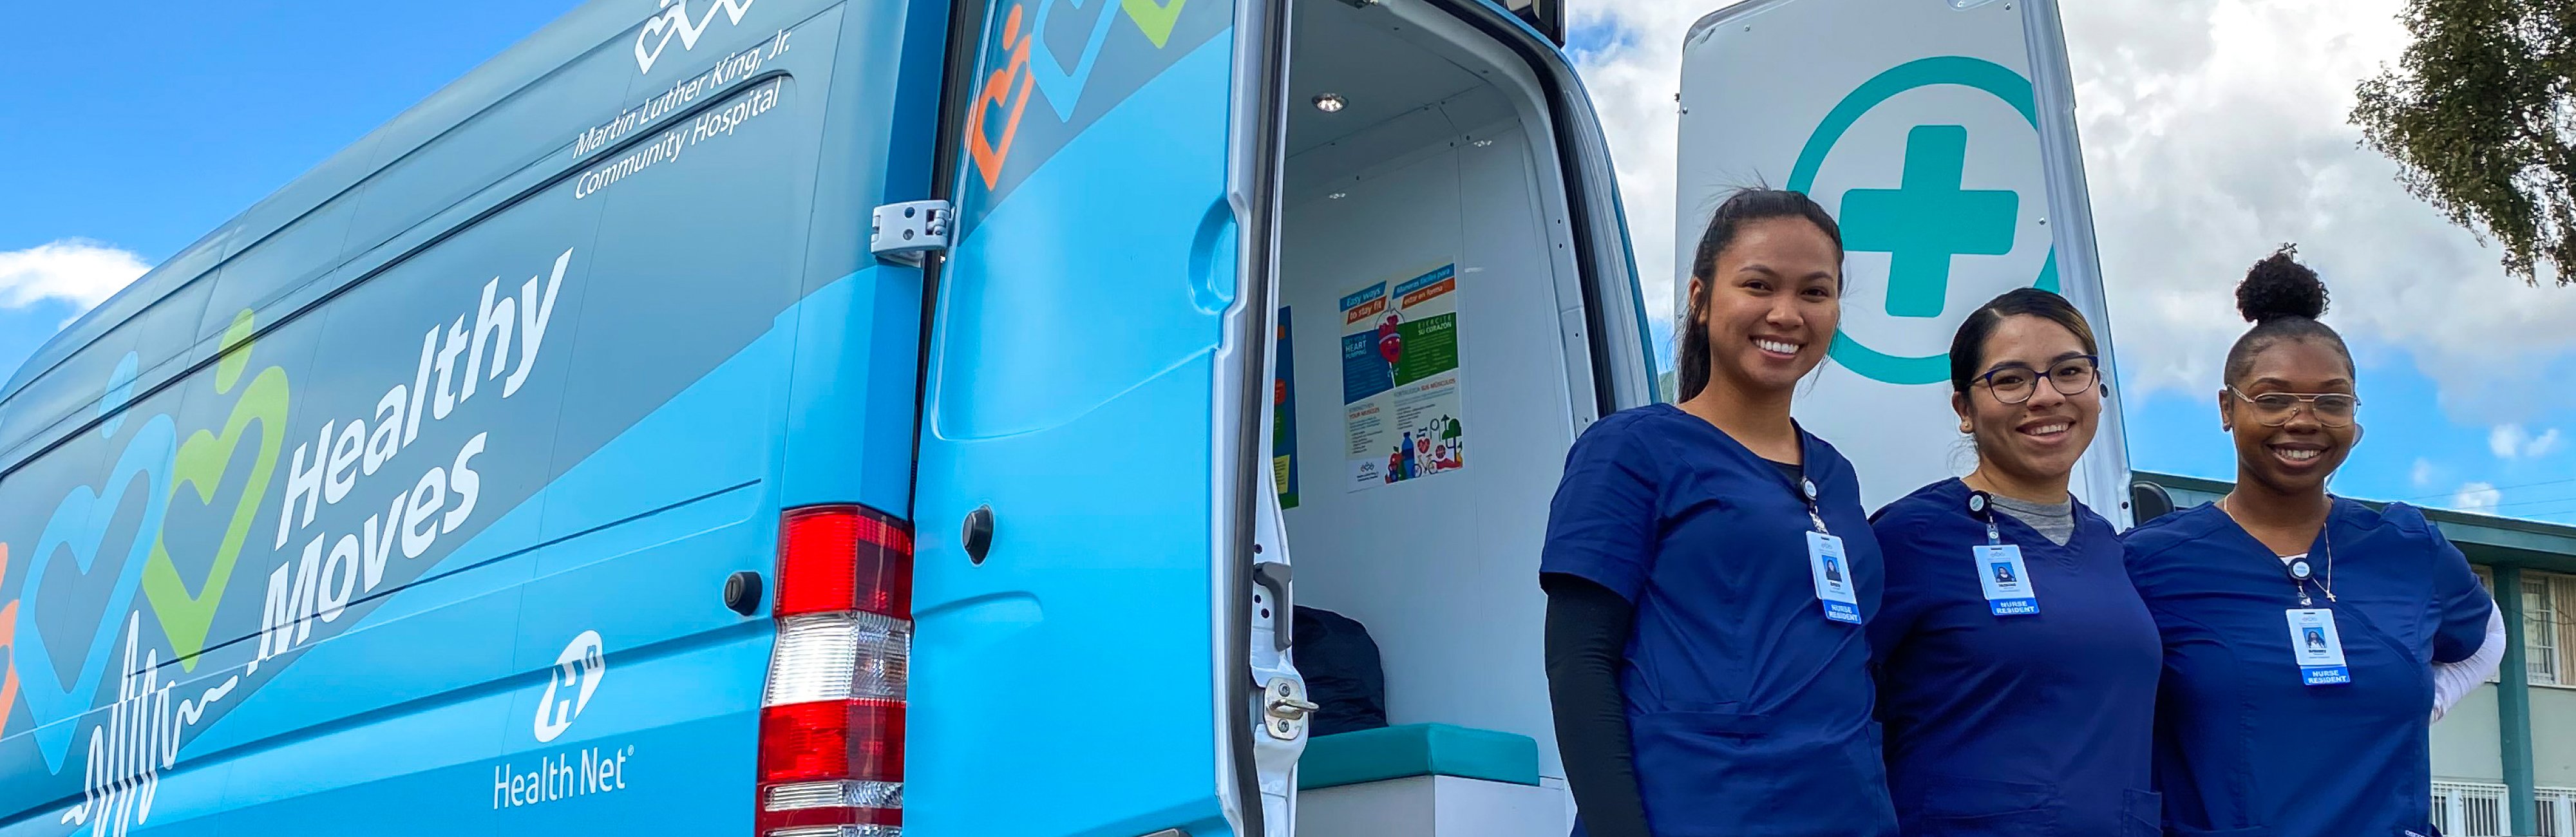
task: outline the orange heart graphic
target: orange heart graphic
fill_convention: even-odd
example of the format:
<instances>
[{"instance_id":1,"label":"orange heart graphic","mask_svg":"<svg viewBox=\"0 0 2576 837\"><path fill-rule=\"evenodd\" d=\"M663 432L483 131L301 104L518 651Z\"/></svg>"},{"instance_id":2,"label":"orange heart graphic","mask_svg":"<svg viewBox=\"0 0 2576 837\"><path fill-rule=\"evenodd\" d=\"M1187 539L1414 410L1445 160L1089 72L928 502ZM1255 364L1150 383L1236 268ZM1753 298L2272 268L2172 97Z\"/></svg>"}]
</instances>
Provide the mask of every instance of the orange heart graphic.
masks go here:
<instances>
[{"instance_id":1,"label":"orange heart graphic","mask_svg":"<svg viewBox=\"0 0 2576 837\"><path fill-rule=\"evenodd\" d=\"M10 653L5 662L0 662L0 734L4 734L13 709L18 687L18 679L14 669L14 643L15 621L18 605L18 600L11 600L4 606L0 606L0 648L8 649ZM0 542L0 579L5 579L8 562L8 545Z\"/></svg>"}]
</instances>

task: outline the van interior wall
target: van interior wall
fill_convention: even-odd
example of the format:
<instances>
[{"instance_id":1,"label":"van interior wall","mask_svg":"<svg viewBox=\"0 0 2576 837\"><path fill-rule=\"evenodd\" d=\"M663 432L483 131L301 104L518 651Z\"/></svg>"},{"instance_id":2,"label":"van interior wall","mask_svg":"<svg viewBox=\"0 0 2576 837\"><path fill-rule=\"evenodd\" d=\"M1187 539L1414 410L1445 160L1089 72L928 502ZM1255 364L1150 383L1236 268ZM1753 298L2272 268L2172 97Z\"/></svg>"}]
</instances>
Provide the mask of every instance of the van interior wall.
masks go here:
<instances>
[{"instance_id":1,"label":"van interior wall","mask_svg":"<svg viewBox=\"0 0 2576 837\"><path fill-rule=\"evenodd\" d=\"M1295 505L1283 514L1299 603L1340 613L1364 623L1382 651L1390 723L1446 723L1527 735L1540 743L1542 775L1561 778L1541 656L1544 601L1535 579L1546 513L1575 426L1569 386L1566 312L1581 313L1564 238L1552 153L1508 94L1473 72L1368 25L1367 12L1335 3L1300 4L1299 50L1292 63L1299 113L1290 124L1281 273L1294 407ZM1347 324L1342 303L1381 282L1388 289L1446 269L1454 282L1456 387L1444 395L1437 316L1410 317L1402 354L1415 362L1388 364L1379 350L1380 312ZM1409 426L1431 444L1414 452L1413 477L1390 483L1384 478ZM1307 104L1318 91L1340 93L1349 103L1339 114L1321 114ZM1454 470L1434 470L1450 443L1446 418L1458 423ZM1394 384L1383 396L1364 393L1386 378ZM1377 465L1364 480L1356 475L1364 461ZM1406 313L1440 311L1435 300Z\"/></svg>"}]
</instances>

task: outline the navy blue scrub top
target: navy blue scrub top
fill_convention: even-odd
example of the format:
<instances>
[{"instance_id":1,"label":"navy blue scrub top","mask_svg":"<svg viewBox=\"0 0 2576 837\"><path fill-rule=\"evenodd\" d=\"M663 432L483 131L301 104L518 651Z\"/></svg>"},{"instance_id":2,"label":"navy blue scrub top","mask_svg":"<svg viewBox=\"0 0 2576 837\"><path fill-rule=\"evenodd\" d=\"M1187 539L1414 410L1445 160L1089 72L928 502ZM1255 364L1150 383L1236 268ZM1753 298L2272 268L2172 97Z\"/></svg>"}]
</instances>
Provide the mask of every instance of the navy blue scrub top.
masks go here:
<instances>
[{"instance_id":1,"label":"navy blue scrub top","mask_svg":"<svg viewBox=\"0 0 2576 837\"><path fill-rule=\"evenodd\" d=\"M2062 547L2009 514L1993 513L2001 542L2019 547L2038 613L1995 616L1984 594L1973 548L1988 543L1985 523L1966 509L1971 489L1955 478L1925 487L1879 511L1872 521L1886 561L1886 592L1881 612L1868 625L1879 687L1878 717L1884 724L1890 786L1905 835L1938 835L2154 837L2161 814L2150 781L2153 704L2162 657L2156 625L2125 571L2121 544L2109 522L2077 503L2074 533Z\"/></svg>"},{"instance_id":2,"label":"navy blue scrub top","mask_svg":"<svg viewBox=\"0 0 2576 837\"><path fill-rule=\"evenodd\" d=\"M2332 610L2352 679L2344 685L2306 686L2292 652L2286 610L2303 607L2278 557L2213 504L2171 514L2133 530L2125 540L2131 575L2162 631L2164 670L2159 698L2155 767L2170 834L2258 837L2394 837L2430 834L2428 716L2435 696L2430 665L2463 660L2479 649L2492 602L2461 554L2411 506L2390 503L2382 512L2338 497L2310 554L2312 607ZM2331 565L2335 601L2321 591Z\"/></svg>"},{"instance_id":3,"label":"navy blue scrub top","mask_svg":"<svg viewBox=\"0 0 2576 837\"><path fill-rule=\"evenodd\" d=\"M1636 776L1650 828L1657 837L1881 837L1897 833L1884 779L1863 626L1828 620L1815 593L1804 534L1813 529L1805 501L1790 478L1712 425L1669 404L1622 411L1596 423L1575 443L1552 507L1540 571L1576 575L1614 591L1634 604L1636 617L1621 673ZM1884 578L1879 550L1859 503L1859 486L1850 464L1828 444L1801 430L1804 472L1819 486L1819 512L1832 534L1842 537L1863 621L1877 616Z\"/></svg>"}]
</instances>

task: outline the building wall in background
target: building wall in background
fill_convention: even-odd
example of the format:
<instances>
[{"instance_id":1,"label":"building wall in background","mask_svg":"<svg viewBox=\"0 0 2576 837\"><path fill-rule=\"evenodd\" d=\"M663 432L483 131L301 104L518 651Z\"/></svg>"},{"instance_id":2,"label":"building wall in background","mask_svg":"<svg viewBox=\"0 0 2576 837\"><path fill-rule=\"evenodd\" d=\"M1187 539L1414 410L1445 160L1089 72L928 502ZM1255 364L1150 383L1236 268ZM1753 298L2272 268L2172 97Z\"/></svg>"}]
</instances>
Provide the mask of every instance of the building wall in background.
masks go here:
<instances>
[{"instance_id":1,"label":"building wall in background","mask_svg":"<svg viewBox=\"0 0 2576 837\"><path fill-rule=\"evenodd\" d=\"M2486 684L2466 696L2441 720L2432 726L2430 747L2432 774L2437 780L2457 780L2499 783L2503 781L2499 739L2500 717L2498 713L2496 686Z\"/></svg>"},{"instance_id":2,"label":"building wall in background","mask_svg":"<svg viewBox=\"0 0 2576 837\"><path fill-rule=\"evenodd\" d=\"M2534 783L2544 787L2576 787L2576 689L2534 686L2531 690L2531 700ZM2481 691L2493 691L2491 686Z\"/></svg>"}]
</instances>

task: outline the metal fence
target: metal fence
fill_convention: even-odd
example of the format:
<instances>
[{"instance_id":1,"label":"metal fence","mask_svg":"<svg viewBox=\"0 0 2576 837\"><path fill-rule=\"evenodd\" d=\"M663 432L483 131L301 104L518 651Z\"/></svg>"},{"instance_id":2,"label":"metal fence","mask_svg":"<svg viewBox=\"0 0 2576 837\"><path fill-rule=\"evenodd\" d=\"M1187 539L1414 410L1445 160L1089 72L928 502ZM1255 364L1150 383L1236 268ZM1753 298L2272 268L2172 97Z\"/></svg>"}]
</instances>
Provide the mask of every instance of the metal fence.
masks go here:
<instances>
[{"instance_id":1,"label":"metal fence","mask_svg":"<svg viewBox=\"0 0 2576 837\"><path fill-rule=\"evenodd\" d=\"M2507 825L2507 789L2504 785L2478 782L2436 781L2432 789L2432 819L2445 837L2576 837L2576 788L2556 787L2535 788L2536 820L2523 830L2508 830Z\"/></svg>"},{"instance_id":2,"label":"metal fence","mask_svg":"<svg viewBox=\"0 0 2576 837\"><path fill-rule=\"evenodd\" d=\"M2536 836L2541 837L2576 837L2576 788L2535 788L2535 795L2538 809Z\"/></svg>"},{"instance_id":3,"label":"metal fence","mask_svg":"<svg viewBox=\"0 0 2576 837\"><path fill-rule=\"evenodd\" d=\"M2432 788L2432 811L2434 823L2445 837L2509 837L2505 827L2504 816L2507 787L2497 784L2451 782L2434 782Z\"/></svg>"}]
</instances>

